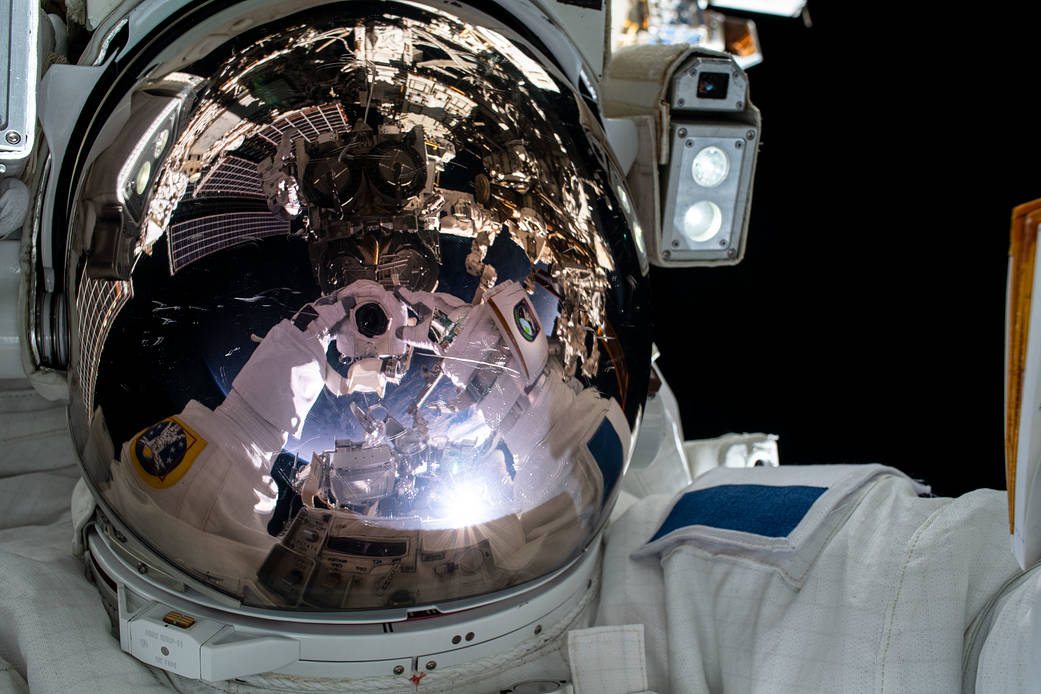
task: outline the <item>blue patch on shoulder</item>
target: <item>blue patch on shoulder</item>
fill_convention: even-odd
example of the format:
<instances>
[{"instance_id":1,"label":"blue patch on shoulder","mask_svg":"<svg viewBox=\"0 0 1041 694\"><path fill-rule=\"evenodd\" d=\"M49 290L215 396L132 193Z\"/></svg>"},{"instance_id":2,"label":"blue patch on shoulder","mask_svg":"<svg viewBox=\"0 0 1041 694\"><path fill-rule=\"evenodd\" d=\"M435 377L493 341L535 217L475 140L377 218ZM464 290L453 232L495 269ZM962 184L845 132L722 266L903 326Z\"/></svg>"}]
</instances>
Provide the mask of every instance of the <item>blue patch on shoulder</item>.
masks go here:
<instances>
[{"instance_id":1,"label":"blue patch on shoulder","mask_svg":"<svg viewBox=\"0 0 1041 694\"><path fill-rule=\"evenodd\" d=\"M686 493L676 501L662 525L650 541L653 542L675 530L692 525L699 525L754 534L769 537L786 537L794 530L813 504L828 488L809 486L728 485L721 485Z\"/></svg>"},{"instance_id":2,"label":"blue patch on shoulder","mask_svg":"<svg viewBox=\"0 0 1041 694\"><path fill-rule=\"evenodd\" d=\"M596 432L587 443L587 447L600 469L603 479L603 499L607 499L620 476L624 465L624 453L620 438L609 420L605 417Z\"/></svg>"}]
</instances>

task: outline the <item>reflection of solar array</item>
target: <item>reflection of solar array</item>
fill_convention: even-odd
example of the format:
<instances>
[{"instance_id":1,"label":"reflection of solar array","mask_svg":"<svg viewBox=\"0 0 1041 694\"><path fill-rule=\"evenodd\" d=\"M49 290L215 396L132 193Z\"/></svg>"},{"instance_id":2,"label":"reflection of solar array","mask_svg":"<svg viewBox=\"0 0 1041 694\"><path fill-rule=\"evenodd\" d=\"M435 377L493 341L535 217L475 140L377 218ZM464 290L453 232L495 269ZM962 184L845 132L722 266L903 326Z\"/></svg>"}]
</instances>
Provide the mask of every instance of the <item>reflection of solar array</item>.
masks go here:
<instances>
[{"instance_id":1,"label":"reflection of solar array","mask_svg":"<svg viewBox=\"0 0 1041 694\"><path fill-rule=\"evenodd\" d=\"M288 221L279 219L268 212L247 212L243 211L209 215L173 224L170 228L169 239L171 270L176 272L193 262L213 253L239 244L270 236L287 235L290 229Z\"/></svg>"},{"instance_id":2,"label":"reflection of solar array","mask_svg":"<svg viewBox=\"0 0 1041 694\"><path fill-rule=\"evenodd\" d=\"M108 333L118 313L132 297L132 289L130 281L118 281L91 279L84 276L77 297L77 308L82 338L79 359L79 373L84 401L84 407L88 418L93 416L93 400L102 344L106 341Z\"/></svg>"},{"instance_id":3,"label":"reflection of solar array","mask_svg":"<svg viewBox=\"0 0 1041 694\"><path fill-rule=\"evenodd\" d=\"M315 141L321 133L330 132L344 132L349 129L341 103L336 103L302 109L282 116L260 131L258 135L273 145L278 146L281 140L282 134L289 131L291 136L297 133L309 142Z\"/></svg>"},{"instance_id":4,"label":"reflection of solar array","mask_svg":"<svg viewBox=\"0 0 1041 694\"><path fill-rule=\"evenodd\" d=\"M201 179L195 187L195 197L233 196L264 197L259 175L256 164L243 158L232 156L227 156L210 169Z\"/></svg>"}]
</instances>

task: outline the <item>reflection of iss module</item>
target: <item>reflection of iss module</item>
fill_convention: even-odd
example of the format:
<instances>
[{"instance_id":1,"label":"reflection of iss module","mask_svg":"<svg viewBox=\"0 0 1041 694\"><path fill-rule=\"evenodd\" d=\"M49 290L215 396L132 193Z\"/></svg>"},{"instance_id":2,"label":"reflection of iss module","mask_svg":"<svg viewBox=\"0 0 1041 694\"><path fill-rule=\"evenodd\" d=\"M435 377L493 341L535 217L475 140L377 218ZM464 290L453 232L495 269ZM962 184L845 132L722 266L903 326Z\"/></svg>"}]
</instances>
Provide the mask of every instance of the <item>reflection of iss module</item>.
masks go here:
<instances>
[{"instance_id":1,"label":"reflection of iss module","mask_svg":"<svg viewBox=\"0 0 1041 694\"><path fill-rule=\"evenodd\" d=\"M421 347L440 356L440 367L408 409L417 421L407 428L381 404L364 409L353 401L350 408L365 432L365 441L337 440L333 450L316 453L295 485L304 503L259 571L259 582L288 604L327 608L413 605L424 600L424 594L443 600L491 591L540 574L574 551L591 529L587 526L623 465L624 418L615 402L565 383L556 355L550 357L543 328L521 285L508 281L494 287L477 306L437 299L439 295L398 290L397 294L420 319L400 332L409 350ZM440 413L429 422L418 414L419 408L443 377L451 381L454 399L426 408ZM579 405L586 415L554 416L548 403ZM363 379L344 378L340 392L373 392Z\"/></svg>"},{"instance_id":2,"label":"reflection of iss module","mask_svg":"<svg viewBox=\"0 0 1041 694\"><path fill-rule=\"evenodd\" d=\"M493 560L489 539L478 539L471 533L447 529L437 531L396 528L389 524L415 524L418 519L381 520L379 525L366 523L355 513L304 507L279 544L275 546L259 573L260 582L291 605L305 605L322 608L413 605L422 600L424 589L447 598L470 595L501 587L500 572Z\"/></svg>"}]
</instances>

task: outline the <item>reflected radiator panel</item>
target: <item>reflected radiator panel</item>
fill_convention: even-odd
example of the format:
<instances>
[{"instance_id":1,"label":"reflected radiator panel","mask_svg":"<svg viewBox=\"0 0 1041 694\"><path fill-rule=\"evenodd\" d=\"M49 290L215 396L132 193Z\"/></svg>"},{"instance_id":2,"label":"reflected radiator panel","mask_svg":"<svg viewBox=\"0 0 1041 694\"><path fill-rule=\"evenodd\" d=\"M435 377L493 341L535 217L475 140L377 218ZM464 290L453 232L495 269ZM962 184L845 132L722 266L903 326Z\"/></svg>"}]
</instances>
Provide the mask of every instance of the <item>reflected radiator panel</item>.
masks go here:
<instances>
[{"instance_id":1,"label":"reflected radiator panel","mask_svg":"<svg viewBox=\"0 0 1041 694\"><path fill-rule=\"evenodd\" d=\"M268 212L231 212L200 217L171 225L169 237L171 270L175 273L193 262L218 251L251 241L267 237L288 234L290 230L289 221L278 218Z\"/></svg>"},{"instance_id":2,"label":"reflected radiator panel","mask_svg":"<svg viewBox=\"0 0 1041 694\"><path fill-rule=\"evenodd\" d=\"M125 304L133 297L131 282L88 278L84 275L77 296L77 309L82 339L79 360L79 373L82 389L84 410L89 418L93 418L93 403L98 366L100 361L101 347L105 342L116 317Z\"/></svg>"},{"instance_id":3,"label":"reflected radiator panel","mask_svg":"<svg viewBox=\"0 0 1041 694\"><path fill-rule=\"evenodd\" d=\"M227 156L209 170L194 188L194 197L240 197L263 198L264 194L256 164L246 159L234 156Z\"/></svg>"},{"instance_id":4,"label":"reflected radiator panel","mask_svg":"<svg viewBox=\"0 0 1041 694\"><path fill-rule=\"evenodd\" d=\"M288 132L292 135L298 133L309 142L315 142L322 133L333 132L346 132L349 128L342 105L338 103L312 107L292 112L277 119L257 134L276 148L280 142L283 133Z\"/></svg>"}]
</instances>

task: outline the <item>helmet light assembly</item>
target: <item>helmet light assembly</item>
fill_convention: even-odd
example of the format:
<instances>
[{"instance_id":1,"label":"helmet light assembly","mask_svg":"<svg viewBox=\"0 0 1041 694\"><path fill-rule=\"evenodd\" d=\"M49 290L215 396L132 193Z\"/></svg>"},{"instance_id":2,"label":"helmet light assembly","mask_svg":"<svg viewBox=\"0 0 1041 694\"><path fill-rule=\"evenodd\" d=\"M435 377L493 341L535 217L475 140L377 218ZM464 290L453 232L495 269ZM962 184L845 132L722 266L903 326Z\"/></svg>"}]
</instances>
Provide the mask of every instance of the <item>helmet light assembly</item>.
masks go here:
<instances>
[{"instance_id":1,"label":"helmet light assembly","mask_svg":"<svg viewBox=\"0 0 1041 694\"><path fill-rule=\"evenodd\" d=\"M662 211L660 237L648 240L650 260L658 265L675 266L734 264L743 258L759 134L759 115L748 99L747 76L729 56L694 55L675 71L670 86L670 125L665 149L669 158L662 168Z\"/></svg>"}]
</instances>

